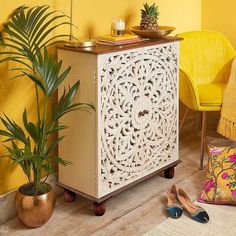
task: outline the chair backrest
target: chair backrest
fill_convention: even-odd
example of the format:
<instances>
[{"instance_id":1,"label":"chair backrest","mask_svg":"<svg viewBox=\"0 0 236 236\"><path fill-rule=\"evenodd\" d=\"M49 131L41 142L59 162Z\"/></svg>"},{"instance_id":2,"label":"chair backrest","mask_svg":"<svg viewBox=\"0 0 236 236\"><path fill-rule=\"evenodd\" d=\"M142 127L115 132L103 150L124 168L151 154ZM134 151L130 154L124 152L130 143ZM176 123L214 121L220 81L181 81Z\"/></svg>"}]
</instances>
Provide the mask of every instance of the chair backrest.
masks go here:
<instances>
[{"instance_id":1,"label":"chair backrest","mask_svg":"<svg viewBox=\"0 0 236 236\"><path fill-rule=\"evenodd\" d=\"M203 84L215 82L224 82L227 80L228 74L229 69L232 58L236 55L233 47L230 43L225 36L220 33L211 31L193 31L179 34L176 36L183 38L180 44L180 68L192 78L198 84Z\"/></svg>"}]
</instances>

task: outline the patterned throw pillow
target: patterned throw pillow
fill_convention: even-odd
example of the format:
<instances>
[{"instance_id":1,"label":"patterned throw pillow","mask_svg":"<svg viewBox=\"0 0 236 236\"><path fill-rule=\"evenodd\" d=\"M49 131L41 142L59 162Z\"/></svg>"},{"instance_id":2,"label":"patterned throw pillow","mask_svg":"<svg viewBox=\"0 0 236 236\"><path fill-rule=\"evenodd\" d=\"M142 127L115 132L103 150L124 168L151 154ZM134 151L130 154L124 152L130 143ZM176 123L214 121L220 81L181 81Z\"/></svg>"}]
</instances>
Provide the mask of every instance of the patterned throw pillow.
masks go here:
<instances>
[{"instance_id":1,"label":"patterned throw pillow","mask_svg":"<svg viewBox=\"0 0 236 236\"><path fill-rule=\"evenodd\" d=\"M236 205L236 148L226 147L217 147L209 145L208 147L209 153L209 157L207 177L204 186L202 193L197 201L201 202L217 204L232 204Z\"/></svg>"}]
</instances>

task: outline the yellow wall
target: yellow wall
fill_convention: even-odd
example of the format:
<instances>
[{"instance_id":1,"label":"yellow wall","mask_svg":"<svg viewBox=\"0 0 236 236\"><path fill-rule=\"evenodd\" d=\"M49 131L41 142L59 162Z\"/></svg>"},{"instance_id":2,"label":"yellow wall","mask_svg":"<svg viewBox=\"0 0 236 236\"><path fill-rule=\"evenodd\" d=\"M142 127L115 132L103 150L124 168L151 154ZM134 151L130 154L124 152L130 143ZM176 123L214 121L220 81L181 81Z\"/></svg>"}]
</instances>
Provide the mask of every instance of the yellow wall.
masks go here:
<instances>
[{"instance_id":1,"label":"yellow wall","mask_svg":"<svg viewBox=\"0 0 236 236\"><path fill-rule=\"evenodd\" d=\"M138 25L140 20L140 9L145 0L74 0L73 19L73 23L79 27L79 29L75 31L75 35L81 39L87 38L91 35L94 36L109 33L112 18L117 17L124 17L128 26ZM35 117L31 108L34 106L34 92L31 84L27 80L9 81L8 79L7 66L0 65L0 112L4 112L16 121L21 120L21 115L26 105L31 112L31 118ZM186 0L180 0L176 1L170 0L160 0L155 2L159 5L160 15L159 25L168 25L177 27L175 33L188 30L196 30L201 28L201 0L196 0L192 1ZM18 167L9 165L9 159L5 158L0 159L0 194L4 193L16 188L26 180L21 171ZM13 9L23 4L30 5L39 5L44 4L53 5L69 14L69 0L46 0L10 0L5 4L1 4L0 13L0 22L2 22ZM0 150L0 156L3 152L2 148ZM154 1L146 1L151 3ZM0 3L4 1L0 0Z\"/></svg>"},{"instance_id":2,"label":"yellow wall","mask_svg":"<svg viewBox=\"0 0 236 236\"><path fill-rule=\"evenodd\" d=\"M125 19L127 27L131 26L138 25L140 21L140 8L142 8L144 2L152 3L155 1L135 0L113 0L85 1L73 0L73 23L78 26L79 30L74 30L74 36L79 37L79 39L87 39L91 36L95 36L108 33L110 32L110 27L112 19L113 18L121 17ZM161 25L168 25L177 27L175 33L188 30L195 30L201 28L201 0L196 0L192 1L186 0L180 0L176 1L170 0L159 0L155 2L158 4L160 12L159 23ZM70 11L69 1L61 0L57 0L57 6L68 14Z\"/></svg>"},{"instance_id":3,"label":"yellow wall","mask_svg":"<svg viewBox=\"0 0 236 236\"><path fill-rule=\"evenodd\" d=\"M231 42L236 49L236 31L235 27L236 5L236 1L234 0L228 0L224 1L220 0L203 0L202 3L202 29L208 29L218 31L224 34Z\"/></svg>"}]
</instances>

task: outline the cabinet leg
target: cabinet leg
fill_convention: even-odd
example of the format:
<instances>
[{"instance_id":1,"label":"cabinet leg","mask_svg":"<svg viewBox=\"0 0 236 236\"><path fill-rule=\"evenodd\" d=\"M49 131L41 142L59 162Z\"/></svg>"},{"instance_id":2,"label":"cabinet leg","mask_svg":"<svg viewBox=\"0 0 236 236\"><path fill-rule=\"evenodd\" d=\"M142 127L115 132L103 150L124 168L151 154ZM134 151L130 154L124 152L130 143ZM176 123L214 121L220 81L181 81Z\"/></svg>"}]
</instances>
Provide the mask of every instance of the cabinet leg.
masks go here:
<instances>
[{"instance_id":1,"label":"cabinet leg","mask_svg":"<svg viewBox=\"0 0 236 236\"><path fill-rule=\"evenodd\" d=\"M75 200L76 196L77 195L73 192L69 190L65 189L64 192L64 197L67 202L73 202Z\"/></svg>"},{"instance_id":2,"label":"cabinet leg","mask_svg":"<svg viewBox=\"0 0 236 236\"><path fill-rule=\"evenodd\" d=\"M172 179L174 177L175 171L174 167L171 167L169 168L165 170L164 169L164 174L165 178L170 179Z\"/></svg>"},{"instance_id":3,"label":"cabinet leg","mask_svg":"<svg viewBox=\"0 0 236 236\"><path fill-rule=\"evenodd\" d=\"M106 210L106 201L100 203L94 202L93 203L93 209L96 216L100 216L104 215L104 214Z\"/></svg>"}]
</instances>

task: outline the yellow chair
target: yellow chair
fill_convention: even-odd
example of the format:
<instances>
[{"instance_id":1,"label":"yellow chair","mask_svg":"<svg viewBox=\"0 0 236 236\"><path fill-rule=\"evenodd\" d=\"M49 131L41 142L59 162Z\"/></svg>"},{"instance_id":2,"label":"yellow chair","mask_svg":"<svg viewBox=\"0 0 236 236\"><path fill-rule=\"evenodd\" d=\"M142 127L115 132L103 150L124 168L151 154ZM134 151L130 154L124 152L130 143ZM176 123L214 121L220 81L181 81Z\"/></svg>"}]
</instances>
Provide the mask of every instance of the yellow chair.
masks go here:
<instances>
[{"instance_id":1,"label":"yellow chair","mask_svg":"<svg viewBox=\"0 0 236 236\"><path fill-rule=\"evenodd\" d=\"M180 125L180 132L182 128L187 115L189 111L189 109L202 112L202 127L201 140L200 163L200 169L203 169L203 162L205 141L206 119L206 111L219 111L221 108L223 92L226 85L230 70L232 59L235 57L236 53L229 41L220 33L211 31L195 31L191 32L187 32L176 35L183 39L180 44L180 99L182 103L186 105L187 108Z\"/></svg>"}]
</instances>

